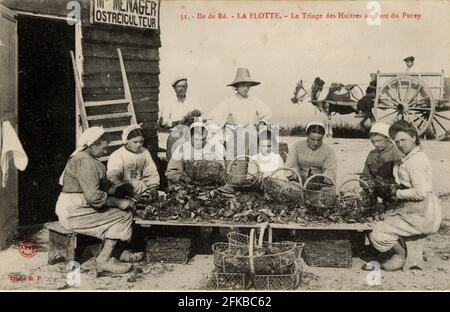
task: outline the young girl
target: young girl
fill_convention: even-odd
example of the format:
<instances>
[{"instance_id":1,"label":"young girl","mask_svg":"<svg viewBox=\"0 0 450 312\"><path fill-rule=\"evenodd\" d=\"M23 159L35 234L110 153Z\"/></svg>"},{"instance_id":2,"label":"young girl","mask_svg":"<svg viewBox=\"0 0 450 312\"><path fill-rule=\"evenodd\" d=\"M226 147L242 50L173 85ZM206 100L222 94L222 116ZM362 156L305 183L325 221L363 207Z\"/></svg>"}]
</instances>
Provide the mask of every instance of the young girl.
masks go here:
<instances>
[{"instance_id":1,"label":"young girl","mask_svg":"<svg viewBox=\"0 0 450 312\"><path fill-rule=\"evenodd\" d=\"M159 185L160 179L156 166L148 150L143 146L144 140L144 136L143 131L140 125L134 124L123 130L122 138L124 145L110 155L107 166L107 178L117 185L123 182L128 182L133 186L134 196L138 199L145 197L151 197L155 200L158 196L157 189Z\"/></svg>"}]
</instances>

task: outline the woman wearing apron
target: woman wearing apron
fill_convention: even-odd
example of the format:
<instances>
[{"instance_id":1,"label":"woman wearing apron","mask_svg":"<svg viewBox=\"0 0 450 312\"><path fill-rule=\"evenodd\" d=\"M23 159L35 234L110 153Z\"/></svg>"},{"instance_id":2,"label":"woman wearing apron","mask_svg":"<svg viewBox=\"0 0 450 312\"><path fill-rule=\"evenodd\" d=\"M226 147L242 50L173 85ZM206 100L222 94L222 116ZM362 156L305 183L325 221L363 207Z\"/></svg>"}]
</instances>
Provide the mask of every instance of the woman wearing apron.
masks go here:
<instances>
[{"instance_id":1,"label":"woman wearing apron","mask_svg":"<svg viewBox=\"0 0 450 312\"><path fill-rule=\"evenodd\" d=\"M142 259L142 253L132 253L126 250L120 255L119 260L112 256L117 242L131 240L134 203L130 200L117 198L110 195L115 193L114 184L106 179L106 167L97 159L104 155L109 145L109 140L105 135L105 130L100 127L92 127L85 130L81 135L78 141L78 147L69 159L60 180L62 190L56 205L56 211L60 224L67 229L82 234L99 238L104 242L102 250L96 260L97 270L106 271L119 274L128 272L131 268L130 264L123 262L134 262Z\"/></svg>"},{"instance_id":2,"label":"woman wearing apron","mask_svg":"<svg viewBox=\"0 0 450 312\"><path fill-rule=\"evenodd\" d=\"M396 184L386 187L385 193L390 196L392 201L396 202L397 208L386 216L383 221L377 223L369 236L372 245L380 252L391 252L392 256L381 264L381 268L387 271L393 271L401 269L405 263L407 255L407 251L404 238L419 235L424 235L437 232L441 222L441 208L437 198L432 189L432 169L428 157L422 150L416 128L410 123L405 120L399 120L392 125L389 130L389 135L395 142L400 151L406 155L402 160L394 165L393 173Z\"/></svg>"}]
</instances>

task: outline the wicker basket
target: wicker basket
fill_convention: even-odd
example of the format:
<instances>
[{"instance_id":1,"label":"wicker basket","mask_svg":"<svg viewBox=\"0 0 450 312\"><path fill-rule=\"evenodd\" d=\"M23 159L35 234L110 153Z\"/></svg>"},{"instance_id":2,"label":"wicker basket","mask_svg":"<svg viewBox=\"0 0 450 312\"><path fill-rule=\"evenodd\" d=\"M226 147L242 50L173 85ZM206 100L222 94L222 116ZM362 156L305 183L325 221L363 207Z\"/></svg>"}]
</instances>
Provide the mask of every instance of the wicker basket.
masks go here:
<instances>
[{"instance_id":1,"label":"wicker basket","mask_svg":"<svg viewBox=\"0 0 450 312\"><path fill-rule=\"evenodd\" d=\"M304 186L302 192L302 197L304 206L311 211L317 214L322 215L324 211L328 210L332 210L336 207L337 201L337 197L335 189L335 182L329 177L325 175L321 174L316 174L311 176L305 181ZM325 189L318 190L308 189L312 182L316 177L322 177L332 182L333 187L328 187Z\"/></svg>"},{"instance_id":2,"label":"wicker basket","mask_svg":"<svg viewBox=\"0 0 450 312\"><path fill-rule=\"evenodd\" d=\"M326 267L349 268L352 266L352 247L350 233L347 231L302 231L303 233L302 237L305 243L303 254L305 261L309 266L318 267Z\"/></svg>"},{"instance_id":3,"label":"wicker basket","mask_svg":"<svg viewBox=\"0 0 450 312\"><path fill-rule=\"evenodd\" d=\"M184 170L188 176L192 179L194 183L201 185L219 184L223 184L224 178L224 167L222 163L218 161L202 159L200 160L186 161L184 168Z\"/></svg>"},{"instance_id":4,"label":"wicker basket","mask_svg":"<svg viewBox=\"0 0 450 312\"><path fill-rule=\"evenodd\" d=\"M208 290L241 290L248 289L251 285L251 281L246 274L238 273L228 273L212 272L214 273L204 274L204 288Z\"/></svg>"},{"instance_id":5,"label":"wicker basket","mask_svg":"<svg viewBox=\"0 0 450 312\"><path fill-rule=\"evenodd\" d=\"M166 237L159 238L149 239L147 241L146 253L146 257L147 261L152 262L158 262L163 261L169 263L180 263L184 264L188 262L189 258L190 251L191 239L186 238Z\"/></svg>"},{"instance_id":6,"label":"wicker basket","mask_svg":"<svg viewBox=\"0 0 450 312\"><path fill-rule=\"evenodd\" d=\"M250 231L249 245L239 244L239 245L227 243L216 243L212 246L214 257L214 262L216 267L220 272L229 273L273 274L289 274L293 265L298 258L298 245L294 242L268 243L264 246L259 243L255 248L254 239L254 229Z\"/></svg>"},{"instance_id":7,"label":"wicker basket","mask_svg":"<svg viewBox=\"0 0 450 312\"><path fill-rule=\"evenodd\" d=\"M364 181L358 178L348 178L339 186L338 191L338 196L337 211L343 218L348 219L353 219L357 220L364 217L370 216L374 211L376 200L376 196L372 190L371 192L370 186ZM359 192L344 193L343 188L350 182L359 182L363 189Z\"/></svg>"},{"instance_id":8,"label":"wicker basket","mask_svg":"<svg viewBox=\"0 0 450 312\"><path fill-rule=\"evenodd\" d=\"M253 285L255 289L260 290L290 290L295 289L299 286L301 278L301 271L298 265L294 264L289 274L274 275L255 275L253 279Z\"/></svg>"},{"instance_id":9,"label":"wicker basket","mask_svg":"<svg viewBox=\"0 0 450 312\"><path fill-rule=\"evenodd\" d=\"M227 236L230 243L217 243L213 245L214 261L217 269L225 274L244 274L253 284L256 289L265 290L287 290L297 288L300 282L302 269L300 256L304 245L303 243L289 242L272 243L263 241L264 229L261 230L258 244L255 243L254 229L251 229L250 236L231 231ZM258 255L258 251L262 248L272 249L286 247L286 250L281 252L270 255ZM276 267L272 266L276 263Z\"/></svg>"},{"instance_id":10,"label":"wicker basket","mask_svg":"<svg viewBox=\"0 0 450 312\"><path fill-rule=\"evenodd\" d=\"M238 156L233 160L229 164L226 171L225 176L225 182L233 187L242 188L247 188L252 186L256 184L259 180L260 172L258 164L247 155L241 155L243 156ZM255 166L257 170L256 174L249 173L248 169L251 162Z\"/></svg>"},{"instance_id":11,"label":"wicker basket","mask_svg":"<svg viewBox=\"0 0 450 312\"><path fill-rule=\"evenodd\" d=\"M265 193L273 200L277 202L290 204L298 206L302 205L302 188L301 179L299 174L293 170L288 168L279 168L273 172L263 180L263 188ZM278 172L283 170L289 171L293 173L298 176L299 183L291 181L285 181L281 179L273 176Z\"/></svg>"}]
</instances>

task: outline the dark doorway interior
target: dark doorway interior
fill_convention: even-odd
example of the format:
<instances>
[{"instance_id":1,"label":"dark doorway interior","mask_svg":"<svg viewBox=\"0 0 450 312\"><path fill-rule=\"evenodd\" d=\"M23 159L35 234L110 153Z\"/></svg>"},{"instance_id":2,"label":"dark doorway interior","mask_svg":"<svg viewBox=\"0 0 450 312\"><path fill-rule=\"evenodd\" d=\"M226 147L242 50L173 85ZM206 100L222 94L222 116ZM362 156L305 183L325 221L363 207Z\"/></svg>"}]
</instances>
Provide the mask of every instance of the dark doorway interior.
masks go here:
<instances>
[{"instance_id":1,"label":"dark doorway interior","mask_svg":"<svg viewBox=\"0 0 450 312\"><path fill-rule=\"evenodd\" d=\"M70 26L64 21L24 16L20 16L18 23L19 55L19 130L23 146L29 157L29 163L27 169L19 174L19 225L29 225L52 221L57 219L54 212L56 202L61 188L58 183L58 179L64 167L68 157L75 148L75 90L69 51L74 49L75 35L74 26Z\"/></svg>"}]
</instances>

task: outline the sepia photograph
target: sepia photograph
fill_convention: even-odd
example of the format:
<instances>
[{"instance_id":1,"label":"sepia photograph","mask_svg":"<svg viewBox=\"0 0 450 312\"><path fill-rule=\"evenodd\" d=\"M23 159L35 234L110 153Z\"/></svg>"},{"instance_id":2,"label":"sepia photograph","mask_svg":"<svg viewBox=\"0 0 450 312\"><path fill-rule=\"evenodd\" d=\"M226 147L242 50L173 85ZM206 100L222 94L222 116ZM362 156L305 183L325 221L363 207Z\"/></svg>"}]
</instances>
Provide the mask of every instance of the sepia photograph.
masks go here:
<instances>
[{"instance_id":1,"label":"sepia photograph","mask_svg":"<svg viewBox=\"0 0 450 312\"><path fill-rule=\"evenodd\" d=\"M175 306L211 309L219 305L229 307L269 307L275 292L289 293L323 291L375 292L396 291L450 292L450 0L415 1L197 0L0 0L0 292L68 292L105 291L186 292L173 299ZM207 294L237 292L216 302ZM193 293L202 293L205 299L196 300Z\"/></svg>"}]
</instances>

